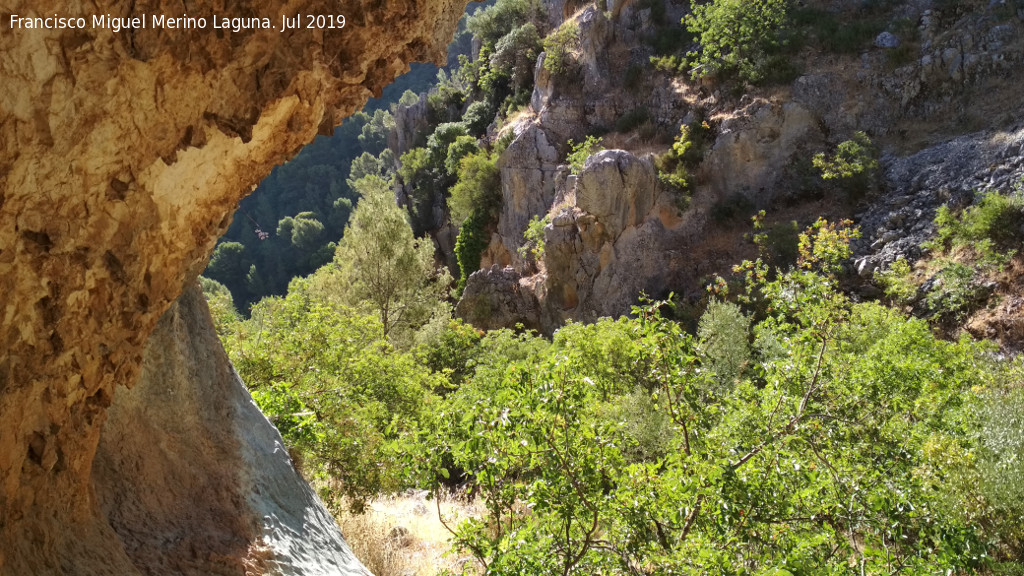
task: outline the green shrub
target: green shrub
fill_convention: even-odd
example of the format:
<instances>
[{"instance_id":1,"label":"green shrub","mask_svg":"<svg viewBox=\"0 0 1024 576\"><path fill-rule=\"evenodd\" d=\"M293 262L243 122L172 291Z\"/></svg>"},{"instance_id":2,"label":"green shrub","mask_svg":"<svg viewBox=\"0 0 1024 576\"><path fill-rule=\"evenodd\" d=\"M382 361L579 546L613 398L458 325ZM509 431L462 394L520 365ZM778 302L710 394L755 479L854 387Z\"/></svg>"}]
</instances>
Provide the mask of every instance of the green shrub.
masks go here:
<instances>
[{"instance_id":1,"label":"green shrub","mask_svg":"<svg viewBox=\"0 0 1024 576\"><path fill-rule=\"evenodd\" d=\"M707 148L714 139L711 127L706 121L696 121L691 124L680 126L680 132L669 151L657 157L655 163L659 179L664 185L678 193L677 204L680 209L685 209L688 202L688 193L691 183L691 177L690 170L696 168L702 160Z\"/></svg>"},{"instance_id":2,"label":"green shrub","mask_svg":"<svg viewBox=\"0 0 1024 576\"><path fill-rule=\"evenodd\" d=\"M912 278L912 269L909 263L903 258L899 258L892 263L887 270L874 273L876 281L883 286L885 293L894 303L903 304L910 303L916 295L918 288Z\"/></svg>"},{"instance_id":3,"label":"green shrub","mask_svg":"<svg viewBox=\"0 0 1024 576\"><path fill-rule=\"evenodd\" d=\"M308 279L294 280L286 297L265 298L253 307L252 318L238 324L225 342L230 358L263 412L276 424L289 448L303 451L309 473L329 476L357 509L370 497L394 491L404 486L403 474L395 456L401 452L397 447L402 438L428 418L434 397L430 390L444 387L443 380L416 363L410 354L396 352L386 341L378 317L329 302L331 294L311 287L328 269L324 268Z\"/></svg>"},{"instance_id":4,"label":"green shrub","mask_svg":"<svg viewBox=\"0 0 1024 576\"><path fill-rule=\"evenodd\" d=\"M426 149L430 155L430 160L433 168L443 168L448 157L449 147L461 137L468 136L466 126L460 122L447 122L437 126L427 139Z\"/></svg>"},{"instance_id":5,"label":"green shrub","mask_svg":"<svg viewBox=\"0 0 1024 576\"><path fill-rule=\"evenodd\" d=\"M977 203L956 214L946 205L940 207L935 218L936 238L928 244L931 249L941 251L956 248L972 251L982 266L1003 266L1015 253L1015 247L1022 236L1021 227L1024 222L1024 200L1017 194L1005 195L994 192L981 194Z\"/></svg>"},{"instance_id":6,"label":"green shrub","mask_svg":"<svg viewBox=\"0 0 1024 576\"><path fill-rule=\"evenodd\" d=\"M521 257L526 258L528 254L532 256L535 261L539 261L543 259L545 249L544 230L546 226L550 223L550 216L546 216L542 218L535 216L531 218L524 235L525 244L518 249Z\"/></svg>"},{"instance_id":7,"label":"green shrub","mask_svg":"<svg viewBox=\"0 0 1024 576\"><path fill-rule=\"evenodd\" d=\"M713 0L706 4L691 0L692 12L684 18L683 23L700 42L700 50L689 54L693 78L716 74L735 74L744 80L755 83L762 81L769 75L769 56L779 49L789 26L787 14L788 0Z\"/></svg>"},{"instance_id":8,"label":"green shrub","mask_svg":"<svg viewBox=\"0 0 1024 576\"><path fill-rule=\"evenodd\" d=\"M579 175L582 171L585 161L592 155L602 150L602 139L594 136L587 136L583 142L576 143L572 140L567 141L570 149L567 159L572 174Z\"/></svg>"},{"instance_id":9,"label":"green shrub","mask_svg":"<svg viewBox=\"0 0 1024 576\"><path fill-rule=\"evenodd\" d=\"M732 222L744 221L754 214L756 207L745 193L736 192L721 200L715 202L711 208L710 215L715 222L721 224Z\"/></svg>"},{"instance_id":10,"label":"green shrub","mask_svg":"<svg viewBox=\"0 0 1024 576\"><path fill-rule=\"evenodd\" d=\"M536 0L499 0L491 6L477 9L467 20L466 27L483 46L493 46L502 38L515 29L530 21L543 21L543 5Z\"/></svg>"},{"instance_id":11,"label":"green shrub","mask_svg":"<svg viewBox=\"0 0 1024 576\"><path fill-rule=\"evenodd\" d=\"M455 141L449 144L444 164L446 172L450 175L457 175L459 170L460 165L463 159L471 155L480 151L476 138L466 135L461 135L456 137Z\"/></svg>"},{"instance_id":12,"label":"green shrub","mask_svg":"<svg viewBox=\"0 0 1024 576\"><path fill-rule=\"evenodd\" d=\"M501 199L501 189L500 172L497 166L497 156L480 150L461 159L459 166L457 183L451 188L448 200L449 213L453 222L459 224L473 212L477 211L488 217L495 214L500 207Z\"/></svg>"},{"instance_id":13,"label":"green shrub","mask_svg":"<svg viewBox=\"0 0 1024 576\"><path fill-rule=\"evenodd\" d=\"M764 224L765 212L762 210L752 218L758 231L752 237L753 241L757 247L762 258L774 268L784 269L796 263L799 253L800 228L796 221L778 222L765 228Z\"/></svg>"},{"instance_id":14,"label":"green shrub","mask_svg":"<svg viewBox=\"0 0 1024 576\"><path fill-rule=\"evenodd\" d=\"M489 223L493 221L493 216L482 210L475 210L461 223L454 250L459 267L460 275L457 286L457 292L461 295L471 274L479 270L482 254L489 244L490 236L487 230Z\"/></svg>"},{"instance_id":15,"label":"green shrub","mask_svg":"<svg viewBox=\"0 0 1024 576\"><path fill-rule=\"evenodd\" d=\"M428 122L432 125L458 121L462 107L467 96L460 87L450 82L445 73L443 69L439 73L439 81L427 96L427 102Z\"/></svg>"},{"instance_id":16,"label":"green shrub","mask_svg":"<svg viewBox=\"0 0 1024 576\"><path fill-rule=\"evenodd\" d=\"M735 304L714 299L709 304L705 312L700 319L697 333L699 340L697 345L706 364L713 373L719 389L723 391L731 390L749 364L751 357L750 347L748 342L751 319L743 314L739 306Z\"/></svg>"},{"instance_id":17,"label":"green shrub","mask_svg":"<svg viewBox=\"0 0 1024 576\"><path fill-rule=\"evenodd\" d=\"M478 138L484 135L489 125L494 121L495 111L488 101L480 100L470 104L463 117L463 121L467 128L469 134Z\"/></svg>"},{"instance_id":18,"label":"green shrub","mask_svg":"<svg viewBox=\"0 0 1024 576\"><path fill-rule=\"evenodd\" d=\"M650 62L654 69L663 72L674 75L683 73L688 67L687 60L681 56L674 55L670 56L650 56Z\"/></svg>"},{"instance_id":19,"label":"green shrub","mask_svg":"<svg viewBox=\"0 0 1024 576\"><path fill-rule=\"evenodd\" d=\"M419 102L419 97L416 93L411 90L407 89L402 95L398 101L397 105L401 107L410 107L414 105Z\"/></svg>"},{"instance_id":20,"label":"green shrub","mask_svg":"<svg viewBox=\"0 0 1024 576\"><path fill-rule=\"evenodd\" d=\"M615 131L621 133L629 132L645 124L651 122L651 115L646 107L640 106L624 114L617 119L615 125Z\"/></svg>"},{"instance_id":21,"label":"green shrub","mask_svg":"<svg viewBox=\"0 0 1024 576\"><path fill-rule=\"evenodd\" d=\"M932 287L925 296L927 307L939 321L960 321L987 301L990 292L980 281L981 276L1003 268L1015 254L1021 238L1021 226L1024 221L1024 200L1017 194L1005 195L992 192L981 195L977 203L956 214L946 205L940 207L935 218L936 236L924 245L938 256L939 271L934 275ZM956 259L941 255L951 251Z\"/></svg>"},{"instance_id":22,"label":"green shrub","mask_svg":"<svg viewBox=\"0 0 1024 576\"><path fill-rule=\"evenodd\" d=\"M823 179L836 181L849 200L856 200L870 194L876 189L879 166L877 158L877 149L865 132L858 131L851 140L844 141L838 145L834 154L828 157L825 153L818 153L813 158L812 163L821 173Z\"/></svg>"},{"instance_id":23,"label":"green shrub","mask_svg":"<svg viewBox=\"0 0 1024 576\"><path fill-rule=\"evenodd\" d=\"M875 158L877 151L865 132L857 131L852 140L844 141L837 146L836 152L832 157L828 157L823 153L816 154L813 161L813 165L820 170L824 179L845 179L857 177L871 173L878 169L878 163Z\"/></svg>"},{"instance_id":24,"label":"green shrub","mask_svg":"<svg viewBox=\"0 0 1024 576\"><path fill-rule=\"evenodd\" d=\"M447 320L443 329L436 340L420 346L416 352L431 371L447 375L449 382L454 389L460 386L473 371L482 338L484 334L460 319Z\"/></svg>"},{"instance_id":25,"label":"green shrub","mask_svg":"<svg viewBox=\"0 0 1024 576\"><path fill-rule=\"evenodd\" d=\"M938 320L950 319L954 321L960 321L984 303L987 295L982 287L976 280L976 270L971 266L948 260L943 260L939 271L933 279L933 286L924 297L927 307Z\"/></svg>"},{"instance_id":26,"label":"green shrub","mask_svg":"<svg viewBox=\"0 0 1024 576\"><path fill-rule=\"evenodd\" d=\"M542 47L541 37L533 23L528 22L511 31L498 41L491 59L492 66L500 68L508 73L512 84L511 88L514 93L532 91L534 67Z\"/></svg>"},{"instance_id":27,"label":"green shrub","mask_svg":"<svg viewBox=\"0 0 1024 576\"><path fill-rule=\"evenodd\" d=\"M543 47L546 54L544 61L544 68L553 75L562 75L573 69L576 63L576 52L579 48L579 29L576 24L570 22L562 25L547 36L543 42Z\"/></svg>"}]
</instances>

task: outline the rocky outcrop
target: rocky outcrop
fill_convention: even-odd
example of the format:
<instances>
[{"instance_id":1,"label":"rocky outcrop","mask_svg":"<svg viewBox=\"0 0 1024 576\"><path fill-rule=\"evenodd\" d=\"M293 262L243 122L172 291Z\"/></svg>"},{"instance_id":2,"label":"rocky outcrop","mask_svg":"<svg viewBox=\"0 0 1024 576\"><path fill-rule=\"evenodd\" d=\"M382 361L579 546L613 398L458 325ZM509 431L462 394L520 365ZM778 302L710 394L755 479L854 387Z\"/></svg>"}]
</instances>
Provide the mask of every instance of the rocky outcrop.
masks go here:
<instances>
[{"instance_id":1,"label":"rocky outcrop","mask_svg":"<svg viewBox=\"0 0 1024 576\"><path fill-rule=\"evenodd\" d=\"M986 9L965 8L959 17L956 3L946 3L947 12L929 9L933 2L909 2L900 9L900 17L916 25L900 41L900 49L876 48L862 53L857 62L820 67L797 79L792 86L791 99L810 110L833 135L849 134L858 129L911 152L972 131L1001 128L1021 118L1019 86L1024 76L1024 18L1010 13L1008 3L990 2Z\"/></svg>"},{"instance_id":2,"label":"rocky outcrop","mask_svg":"<svg viewBox=\"0 0 1024 576\"><path fill-rule=\"evenodd\" d=\"M692 263L701 257L686 250L698 240L703 223L693 218L696 212L684 216L674 204L672 194L661 190L651 157L639 158L624 150L606 150L589 157L578 177L554 178L557 192L548 215L551 220L544 230L545 249L538 270L527 264L519 268L494 266L471 275L456 313L479 328L511 327L518 323L550 333L569 320L587 321L626 313L642 292L661 297L666 287L695 281L701 271Z\"/></svg>"},{"instance_id":3,"label":"rocky outcrop","mask_svg":"<svg viewBox=\"0 0 1024 576\"><path fill-rule=\"evenodd\" d=\"M520 324L529 329L539 329L539 310L536 296L532 285L511 267L502 267L495 265L489 268L475 272L470 277L465 290L457 306L456 314L469 322L479 329L490 330L516 326Z\"/></svg>"},{"instance_id":4,"label":"rocky outcrop","mask_svg":"<svg viewBox=\"0 0 1024 576\"><path fill-rule=\"evenodd\" d=\"M1016 130L975 133L941 143L906 157L886 157L883 162L885 192L871 202L870 206L856 218L864 236L854 244L856 268L861 275L870 278L876 270L884 270L899 257L914 262L922 255L921 245L935 233L933 223L938 206L948 204L955 209L972 205L981 194L994 191L1009 193L1024 180L1024 127Z\"/></svg>"},{"instance_id":5,"label":"rocky outcrop","mask_svg":"<svg viewBox=\"0 0 1024 576\"><path fill-rule=\"evenodd\" d=\"M517 252L524 242L524 234L531 218L544 216L550 208L555 196L555 173L558 166L559 156L558 150L549 142L547 134L537 124L527 122L521 127L517 127L517 136L500 157L498 166L500 171L502 190L502 207L495 242L502 244L502 249L494 248L489 252L507 254L512 264L520 273L524 273L528 264ZM501 257L487 255L496 261Z\"/></svg>"},{"instance_id":6,"label":"rocky outcrop","mask_svg":"<svg viewBox=\"0 0 1024 576\"><path fill-rule=\"evenodd\" d=\"M808 149L814 144L821 146L823 139L817 120L806 108L795 102L775 103L757 98L721 122L718 138L699 169L698 178L718 199L740 195L765 206L772 201L785 170L794 159L809 156Z\"/></svg>"},{"instance_id":7,"label":"rocky outcrop","mask_svg":"<svg viewBox=\"0 0 1024 576\"><path fill-rule=\"evenodd\" d=\"M545 230L542 283L539 287L542 325L549 332L569 319L592 321L603 316L615 316L628 311L642 292L657 296L668 286L676 284L678 273L691 270L675 261L679 256L677 249L689 243L684 224L695 225L681 218L671 199L671 193L661 191L651 157L639 158L623 150L605 150L588 158L572 190L568 191L563 204L553 210L551 223Z\"/></svg>"},{"instance_id":8,"label":"rocky outcrop","mask_svg":"<svg viewBox=\"0 0 1024 576\"><path fill-rule=\"evenodd\" d=\"M575 186L576 207L593 216L600 227L598 234L614 242L627 227L639 226L653 209L657 197L658 187L657 175L651 157L640 159L623 150L606 150L593 155L586 160Z\"/></svg>"},{"instance_id":9,"label":"rocky outcrop","mask_svg":"<svg viewBox=\"0 0 1024 576\"><path fill-rule=\"evenodd\" d=\"M332 517L293 467L280 434L260 412L231 365L214 330L202 291L193 285L165 313L147 342L139 381L132 389L118 391L109 407L93 467L92 480L99 507L138 573L149 575L236 575L245 571L261 574L308 575L365 574L338 532Z\"/></svg>"},{"instance_id":10,"label":"rocky outcrop","mask_svg":"<svg viewBox=\"0 0 1024 576\"><path fill-rule=\"evenodd\" d=\"M201 270L236 205L273 166L287 159L319 132L327 132L415 60L441 58L465 3L454 0L402 0L383 9L358 3L287 2L188 3L189 17L266 16L276 25L284 14L346 14L345 29L245 30L237 32L210 29L80 30L3 29L0 35L0 287L0 535L0 574L139 574L130 552L99 506L107 501L89 481L106 413L122 387L131 388L138 382L146 339L188 282ZM146 0L75 4L5 0L3 14L90 16L94 13L122 16L181 15L179 4ZM213 566L218 559L198 559Z\"/></svg>"},{"instance_id":11,"label":"rocky outcrop","mask_svg":"<svg viewBox=\"0 0 1024 576\"><path fill-rule=\"evenodd\" d=\"M417 102L408 106L398 106L394 113L395 129L388 133L388 146L395 154L399 158L414 147L421 146L425 143L417 141L426 130L428 123L428 111L427 94L422 92Z\"/></svg>"}]
</instances>

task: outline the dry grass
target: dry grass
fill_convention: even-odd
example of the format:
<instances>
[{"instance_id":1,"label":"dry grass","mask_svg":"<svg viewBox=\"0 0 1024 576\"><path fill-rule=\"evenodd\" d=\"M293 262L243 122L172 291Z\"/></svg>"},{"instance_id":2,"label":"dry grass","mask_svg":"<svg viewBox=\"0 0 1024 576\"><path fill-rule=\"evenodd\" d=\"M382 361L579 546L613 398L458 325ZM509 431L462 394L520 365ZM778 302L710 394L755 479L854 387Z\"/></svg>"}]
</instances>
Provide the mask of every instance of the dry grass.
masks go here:
<instances>
[{"instance_id":1,"label":"dry grass","mask_svg":"<svg viewBox=\"0 0 1024 576\"><path fill-rule=\"evenodd\" d=\"M450 554L449 533L438 518L437 502L425 500L425 492L386 498L371 502L363 515L344 513L337 518L342 532L357 558L377 576L432 576L445 571L461 575L464 566L472 570L474 562L471 558ZM479 514L478 506L457 501L449 497L442 497L440 509L450 527L466 518Z\"/></svg>"}]
</instances>

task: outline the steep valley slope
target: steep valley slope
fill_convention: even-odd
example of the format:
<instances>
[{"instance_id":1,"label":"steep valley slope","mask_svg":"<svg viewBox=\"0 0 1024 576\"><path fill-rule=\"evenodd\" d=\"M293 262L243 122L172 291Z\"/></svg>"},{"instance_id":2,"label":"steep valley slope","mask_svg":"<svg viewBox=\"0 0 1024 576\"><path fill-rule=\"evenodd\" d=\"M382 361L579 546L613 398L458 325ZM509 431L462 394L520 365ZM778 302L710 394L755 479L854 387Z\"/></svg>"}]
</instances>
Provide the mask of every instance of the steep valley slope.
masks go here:
<instances>
[{"instance_id":1,"label":"steep valley slope","mask_svg":"<svg viewBox=\"0 0 1024 576\"><path fill-rule=\"evenodd\" d=\"M919 246L932 234L936 207L958 197L961 206L991 190L1009 192L1024 175L1021 131L1024 126L1024 9L1011 2L889 2L880 13L866 13L865 2L836 1L800 3L818 16L832 14L845 23L874 17L880 38L873 35L852 50L830 48L816 22L800 24L799 33L809 40L786 58L797 64L790 80L755 86L710 77L697 81L652 69L646 62L654 51L650 41L665 30L652 15L650 2L616 2L610 11L587 5L551 11L553 24L579 28L574 68L554 74L546 70L541 55L529 106L499 131L513 139L500 157L502 207L477 271L470 278L457 313L482 329L521 324L550 333L568 319L586 321L628 313L641 291L658 298L669 294L698 299L715 275L728 275L733 264L758 252L745 237L751 230L746 217L766 208L769 228L795 220L806 226L820 216L855 219L866 234L858 245L856 266L867 284L898 257L915 261L923 254ZM820 179L810 158L865 132L876 145L881 166L873 195L852 199ZM682 194L663 183L658 161L672 143L644 133L678 134L680 124L703 130L688 189ZM589 157L576 176L565 159L572 144L590 134L602 134L606 150ZM530 218L545 218L543 257L536 260L522 250ZM665 22L678 22L680 6L668 2ZM399 122L397 141L412 141ZM887 37L896 38L896 47L883 44ZM641 119L623 126L626 115Z\"/></svg>"}]
</instances>

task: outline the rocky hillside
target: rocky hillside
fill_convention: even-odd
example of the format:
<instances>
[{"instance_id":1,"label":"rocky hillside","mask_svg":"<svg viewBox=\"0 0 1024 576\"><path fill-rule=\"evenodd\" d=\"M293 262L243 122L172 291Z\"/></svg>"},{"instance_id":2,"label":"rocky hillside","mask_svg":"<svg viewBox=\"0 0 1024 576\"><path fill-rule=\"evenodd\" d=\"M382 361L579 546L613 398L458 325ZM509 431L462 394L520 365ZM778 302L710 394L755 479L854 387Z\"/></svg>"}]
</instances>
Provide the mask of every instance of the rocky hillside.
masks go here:
<instances>
[{"instance_id":1,"label":"rocky hillside","mask_svg":"<svg viewBox=\"0 0 1024 576\"><path fill-rule=\"evenodd\" d=\"M938 205L968 206L988 189L1008 192L1022 176L1020 134L1024 112L1018 90L1024 79L1024 9L1011 2L892 2L868 4L835 0L803 3L793 14L785 68L768 80L751 83L719 74L691 80L689 70L665 70L665 54L683 54L694 47L679 22L689 6L668 2L613 2L608 5L547 3L547 39L568 28L574 32L564 65L550 66L550 44L532 66L532 92L522 108L499 116L482 138L499 149L500 209L487 228L487 240L458 305L458 314L483 329L521 324L550 332L569 319L589 321L628 312L640 294L700 299L706 283L758 249L743 237L751 231L746 218L765 208L770 226L812 223L817 216L853 217L864 229L856 260L868 295L881 293L873 275L901 256L912 262L923 253L919 246L934 230L932 223ZM851 194L810 166L813 155L830 152L862 130L881 164L864 193ZM392 145L397 157L409 151L419 134L432 130L425 101L402 110ZM431 230L446 261L452 265L458 223L448 224L443 199L434 200ZM688 139L685 186L671 181L671 144ZM603 149L573 167L568 154L589 135L603 136ZM526 233L533 218L543 223L543 252L532 255ZM399 184L399 200L408 203L408 184ZM837 30L837 22L857 22L852 31Z\"/></svg>"}]
</instances>

